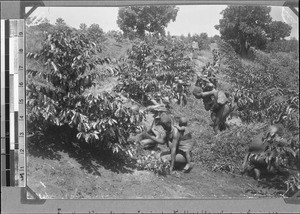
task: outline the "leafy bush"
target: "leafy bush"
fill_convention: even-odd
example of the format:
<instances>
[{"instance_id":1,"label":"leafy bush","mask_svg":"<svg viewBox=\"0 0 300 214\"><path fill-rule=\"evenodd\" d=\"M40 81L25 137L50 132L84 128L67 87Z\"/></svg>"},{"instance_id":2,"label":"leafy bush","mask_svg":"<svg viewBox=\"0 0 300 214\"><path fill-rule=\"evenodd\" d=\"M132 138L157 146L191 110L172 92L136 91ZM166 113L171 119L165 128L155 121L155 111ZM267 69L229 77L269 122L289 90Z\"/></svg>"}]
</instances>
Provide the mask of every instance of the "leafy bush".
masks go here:
<instances>
[{"instance_id":1,"label":"leafy bush","mask_svg":"<svg viewBox=\"0 0 300 214\"><path fill-rule=\"evenodd\" d=\"M170 167L170 163L169 161L165 161L158 157L157 158L157 154L153 151L151 153L140 155L137 159L137 168L140 170L146 170L151 171L158 175L162 175L164 176L170 173L169 171Z\"/></svg>"},{"instance_id":2,"label":"leafy bush","mask_svg":"<svg viewBox=\"0 0 300 214\"><path fill-rule=\"evenodd\" d=\"M281 53L277 53L267 54L263 52L252 49L253 60L247 63L241 61L234 52L232 47L228 44L221 41L219 45L220 50L223 57L223 61L226 65L226 72L234 86L233 95L239 98L238 105L238 111L239 115L244 122L263 122L272 123L279 120L288 132L286 138L290 144L287 146L276 148L277 152L276 164L285 168L299 169L299 147L299 61L287 54ZM239 148L239 146L234 144L239 138L230 142L228 136L223 136L226 132L221 134L221 139L227 139L216 142L217 147L212 147L212 150L216 149L216 153L221 154L230 150L230 147ZM216 164L218 168L223 168L227 166L234 167L236 160L238 163L242 162L235 159L232 162L226 159L226 154L218 160L227 160ZM288 180L280 179L281 183L286 182L296 188L291 182L292 174ZM237 153L233 158L241 158ZM247 142L243 139L242 143Z\"/></svg>"},{"instance_id":3,"label":"leafy bush","mask_svg":"<svg viewBox=\"0 0 300 214\"><path fill-rule=\"evenodd\" d=\"M267 43L266 51L270 53L271 52L275 52L275 53L279 52L294 53L297 55L299 60L299 41L295 39L291 39L289 40L282 40L271 42L271 41ZM296 57L295 59L297 59Z\"/></svg>"},{"instance_id":4,"label":"leafy bush","mask_svg":"<svg viewBox=\"0 0 300 214\"><path fill-rule=\"evenodd\" d=\"M120 62L118 75L119 79L122 83L116 89L116 91L121 91L131 98L141 103L145 104L149 103L149 101L158 97L167 97L171 99L176 96L176 92L173 88L176 86L175 77L180 78L185 81L189 81L193 75L192 66L191 61L187 58L184 57L188 48L183 42L178 41L173 43L164 39L157 41L154 39L148 39L148 41L141 41L135 44L128 53L128 58L121 62Z\"/></svg>"},{"instance_id":5,"label":"leafy bush","mask_svg":"<svg viewBox=\"0 0 300 214\"><path fill-rule=\"evenodd\" d=\"M209 46L211 42L210 38L208 37L207 33L202 33L199 35L200 34L195 34L192 36L192 40L196 42L198 42L199 50L210 50L210 46Z\"/></svg>"},{"instance_id":6,"label":"leafy bush","mask_svg":"<svg viewBox=\"0 0 300 214\"><path fill-rule=\"evenodd\" d=\"M86 93L86 90L95 85L94 80L99 74L95 67L107 65L111 60L108 58L100 58L96 55L99 50L96 44L89 41L83 34L59 32L47 35L42 45L42 50L38 53L27 53L28 58L36 61L36 67L28 68L27 97L27 106L29 131L34 134L43 132L52 126L61 126L66 125L77 130L77 137L90 144L108 148L115 152L124 151L129 154L131 154L127 140L129 133L135 130L139 123L143 118L143 113L140 112L134 115L129 108L124 107L121 98L116 95L112 95L104 92L96 96Z\"/></svg>"},{"instance_id":7,"label":"leafy bush","mask_svg":"<svg viewBox=\"0 0 300 214\"><path fill-rule=\"evenodd\" d=\"M256 64L252 64L244 65L238 58L227 44L223 43L220 49L226 58L224 61L227 65L226 71L235 88L234 95L239 97L239 112L242 119L247 122L268 120L273 121L277 118L280 113L284 113L283 120L285 126L292 130L296 131L299 130L299 91L299 82L299 63L287 56L280 54L275 54L269 55L259 51L254 51L255 60Z\"/></svg>"},{"instance_id":8,"label":"leafy bush","mask_svg":"<svg viewBox=\"0 0 300 214\"><path fill-rule=\"evenodd\" d=\"M230 172L239 173L241 164L243 160L249 145L251 141L253 136L259 132L266 125L262 124L257 124L256 126L249 124L251 125L238 127L233 127L229 130L224 131L214 137L210 136L201 136L205 139L207 146L202 148L201 151L198 151L194 158L199 161L203 164L210 169L214 171L225 171Z\"/></svg>"}]
</instances>

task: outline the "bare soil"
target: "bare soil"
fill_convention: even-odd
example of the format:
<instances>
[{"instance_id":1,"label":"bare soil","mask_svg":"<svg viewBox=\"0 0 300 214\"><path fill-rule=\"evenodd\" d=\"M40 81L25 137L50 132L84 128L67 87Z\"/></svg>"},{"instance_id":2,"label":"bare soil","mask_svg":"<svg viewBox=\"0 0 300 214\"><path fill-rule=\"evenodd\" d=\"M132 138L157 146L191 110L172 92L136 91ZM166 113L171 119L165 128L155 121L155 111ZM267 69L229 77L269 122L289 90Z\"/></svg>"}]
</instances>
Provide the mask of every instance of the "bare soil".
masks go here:
<instances>
[{"instance_id":1,"label":"bare soil","mask_svg":"<svg viewBox=\"0 0 300 214\"><path fill-rule=\"evenodd\" d=\"M114 163L111 164L104 161L98 156L83 151L78 153L75 148L70 146L65 150L61 148L57 149L51 148L40 150L36 145L34 151L40 154L30 154L28 165L28 186L35 191L39 197L47 199L73 199L77 198L96 199L106 198L117 199L178 199L184 198L189 199L228 198L243 198L256 197L272 195L272 190L259 187L257 182L252 178L244 176L209 171L199 164L196 163L191 172L187 173L180 172L176 175L159 176L150 171L140 171L132 167ZM45 158L44 155L53 157Z\"/></svg>"}]
</instances>

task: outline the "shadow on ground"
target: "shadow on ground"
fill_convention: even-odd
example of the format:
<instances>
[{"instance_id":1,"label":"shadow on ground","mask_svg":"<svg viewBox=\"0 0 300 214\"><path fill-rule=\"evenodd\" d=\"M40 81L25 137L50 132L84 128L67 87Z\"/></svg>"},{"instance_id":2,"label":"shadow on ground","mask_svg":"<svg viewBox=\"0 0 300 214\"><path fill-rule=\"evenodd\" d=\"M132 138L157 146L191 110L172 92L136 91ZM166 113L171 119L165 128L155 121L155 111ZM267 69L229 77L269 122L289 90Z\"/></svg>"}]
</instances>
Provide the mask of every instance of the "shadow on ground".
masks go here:
<instances>
[{"instance_id":1,"label":"shadow on ground","mask_svg":"<svg viewBox=\"0 0 300 214\"><path fill-rule=\"evenodd\" d=\"M81 168L86 170L92 174L102 176L99 172L99 167L103 167L116 173L132 173L135 168L135 160L130 159L123 156L114 154L110 151L97 149L91 146L84 142L81 142L76 139L76 131L72 130L67 130L61 127L57 127L47 131L45 135L39 134L28 137L28 142L27 147L30 154L35 157L39 157L44 159L59 160L62 158L62 152L67 154L81 165Z\"/></svg>"}]
</instances>

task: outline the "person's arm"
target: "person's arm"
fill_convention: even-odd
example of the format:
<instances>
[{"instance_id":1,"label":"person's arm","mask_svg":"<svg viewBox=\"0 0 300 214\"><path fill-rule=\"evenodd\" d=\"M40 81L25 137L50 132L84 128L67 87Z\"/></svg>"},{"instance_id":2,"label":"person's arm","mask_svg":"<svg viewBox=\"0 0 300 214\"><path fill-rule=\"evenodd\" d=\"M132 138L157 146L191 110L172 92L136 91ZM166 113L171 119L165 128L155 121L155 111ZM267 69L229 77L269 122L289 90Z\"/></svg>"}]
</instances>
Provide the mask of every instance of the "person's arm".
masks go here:
<instances>
[{"instance_id":1,"label":"person's arm","mask_svg":"<svg viewBox=\"0 0 300 214\"><path fill-rule=\"evenodd\" d=\"M202 92L201 95L202 97L215 96L216 90L212 90L207 92Z\"/></svg>"},{"instance_id":2,"label":"person's arm","mask_svg":"<svg viewBox=\"0 0 300 214\"><path fill-rule=\"evenodd\" d=\"M171 148L171 158L170 173L172 173L174 168L176 156L176 151L179 141L179 136L180 138L178 130L174 129L173 134L173 138Z\"/></svg>"},{"instance_id":3,"label":"person's arm","mask_svg":"<svg viewBox=\"0 0 300 214\"><path fill-rule=\"evenodd\" d=\"M181 127L177 125L174 125L174 127L178 129L180 131L185 131L186 129L186 127L182 126Z\"/></svg>"},{"instance_id":4,"label":"person's arm","mask_svg":"<svg viewBox=\"0 0 300 214\"><path fill-rule=\"evenodd\" d=\"M151 130L157 139L158 137L159 139L160 133L160 132L153 127L152 129L151 127Z\"/></svg>"}]
</instances>

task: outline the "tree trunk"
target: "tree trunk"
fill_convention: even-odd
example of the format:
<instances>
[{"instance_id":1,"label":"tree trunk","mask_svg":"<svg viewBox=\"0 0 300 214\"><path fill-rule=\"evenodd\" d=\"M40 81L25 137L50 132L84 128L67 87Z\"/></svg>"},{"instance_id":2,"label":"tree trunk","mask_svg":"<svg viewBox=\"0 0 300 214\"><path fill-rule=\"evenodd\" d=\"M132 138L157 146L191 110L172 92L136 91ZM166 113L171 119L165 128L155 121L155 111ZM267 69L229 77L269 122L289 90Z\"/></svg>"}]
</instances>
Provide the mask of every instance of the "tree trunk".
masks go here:
<instances>
[{"instance_id":1,"label":"tree trunk","mask_svg":"<svg viewBox=\"0 0 300 214\"><path fill-rule=\"evenodd\" d=\"M242 57L245 57L247 55L246 44L246 40L241 34L240 36L240 53Z\"/></svg>"}]
</instances>

